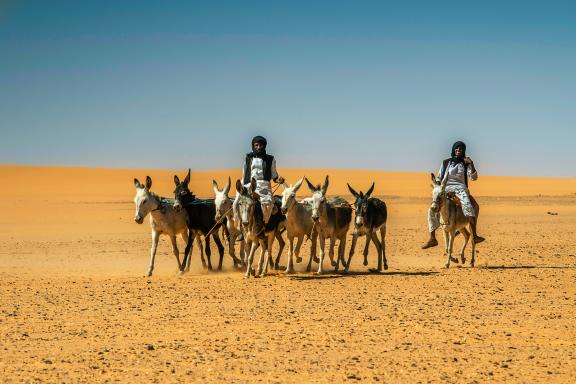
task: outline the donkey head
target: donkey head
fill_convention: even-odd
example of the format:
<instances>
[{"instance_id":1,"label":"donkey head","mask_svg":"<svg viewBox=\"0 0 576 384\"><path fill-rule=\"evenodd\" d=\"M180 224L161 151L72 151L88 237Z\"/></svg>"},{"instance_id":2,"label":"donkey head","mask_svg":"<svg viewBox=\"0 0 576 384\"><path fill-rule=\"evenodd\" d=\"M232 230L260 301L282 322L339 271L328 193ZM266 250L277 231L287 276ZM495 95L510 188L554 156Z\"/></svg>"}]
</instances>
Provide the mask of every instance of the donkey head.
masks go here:
<instances>
[{"instance_id":1,"label":"donkey head","mask_svg":"<svg viewBox=\"0 0 576 384\"><path fill-rule=\"evenodd\" d=\"M215 199L216 213L215 218L217 221L228 213L232 207L232 202L228 196L229 190L230 190L231 182L230 177L228 177L227 183L222 190L219 189L218 184L214 179L213 182L213 188L215 195Z\"/></svg>"},{"instance_id":2,"label":"donkey head","mask_svg":"<svg viewBox=\"0 0 576 384\"><path fill-rule=\"evenodd\" d=\"M289 185L285 183L283 184L282 201L281 210L282 214L286 214L287 212L293 205L296 201L296 194L299 189L304 181L304 177L303 177L297 181L295 185Z\"/></svg>"},{"instance_id":3,"label":"donkey head","mask_svg":"<svg viewBox=\"0 0 576 384\"><path fill-rule=\"evenodd\" d=\"M239 195L237 204L239 217L241 222L242 226L246 228L249 226L254 215L256 204L259 200L259 195L255 192L256 188L256 181L253 177L249 188L244 187L240 181L241 180L237 180L236 185L236 190Z\"/></svg>"},{"instance_id":4,"label":"donkey head","mask_svg":"<svg viewBox=\"0 0 576 384\"><path fill-rule=\"evenodd\" d=\"M182 209L182 207L194 198L193 194L189 191L190 173L190 168L184 180L180 181L177 175L174 175L174 182L176 187L174 191L174 196L175 200L174 207L175 211L178 212Z\"/></svg>"},{"instance_id":5,"label":"donkey head","mask_svg":"<svg viewBox=\"0 0 576 384\"><path fill-rule=\"evenodd\" d=\"M356 199L354 204L356 213L355 225L359 226L363 226L367 219L368 201L374 189L375 184L374 181L372 185L369 189L365 194L361 191L358 193L348 184L348 188L351 193Z\"/></svg>"},{"instance_id":6,"label":"donkey head","mask_svg":"<svg viewBox=\"0 0 576 384\"><path fill-rule=\"evenodd\" d=\"M321 187L319 184L315 186L306 178L305 179L312 194L310 201L312 206L312 219L317 222L325 208L326 200L326 193L329 183L329 179L328 174L325 179L324 183Z\"/></svg>"},{"instance_id":7,"label":"donkey head","mask_svg":"<svg viewBox=\"0 0 576 384\"><path fill-rule=\"evenodd\" d=\"M138 179L134 178L134 185L136 188L136 194L134 198L135 207L136 209L134 219L136 223L141 224L143 223L144 219L148 213L159 208L160 202L155 194L153 194L150 190L152 183L151 177L147 176L145 185L141 184Z\"/></svg>"},{"instance_id":8,"label":"donkey head","mask_svg":"<svg viewBox=\"0 0 576 384\"><path fill-rule=\"evenodd\" d=\"M445 194L446 183L447 181L447 176L442 183L438 181L433 173L431 173L432 186L432 201L430 209L434 212L440 211Z\"/></svg>"}]
</instances>

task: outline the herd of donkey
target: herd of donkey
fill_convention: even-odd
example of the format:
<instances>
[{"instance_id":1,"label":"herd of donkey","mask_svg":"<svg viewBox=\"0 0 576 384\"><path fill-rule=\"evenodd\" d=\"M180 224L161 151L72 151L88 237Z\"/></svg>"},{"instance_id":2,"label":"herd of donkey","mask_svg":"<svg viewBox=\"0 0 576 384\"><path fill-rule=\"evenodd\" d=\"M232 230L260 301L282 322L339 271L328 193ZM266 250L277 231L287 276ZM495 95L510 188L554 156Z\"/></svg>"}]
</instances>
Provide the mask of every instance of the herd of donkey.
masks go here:
<instances>
[{"instance_id":1,"label":"herd of donkey","mask_svg":"<svg viewBox=\"0 0 576 384\"><path fill-rule=\"evenodd\" d=\"M318 263L318 274L322 274L326 240L329 240L329 258L336 273L342 264L344 273L348 272L358 237L367 236L364 252L364 266L368 265L368 250L371 243L375 245L378 255L377 273L388 268L385 246L387 215L386 202L371 196L374 190L374 182L366 193L356 191L348 184L349 189L355 200L353 206L341 197L326 198L329 181L328 175L322 185L314 185L304 176L293 185L283 184L282 196L275 196L275 207L268 223L264 222L255 180L247 187L237 180L236 185L238 218L234 219L233 201L228 195L231 187L230 178L222 190L213 180L214 199L199 199L189 190L190 170L182 181L174 175L174 199L162 198L151 191L152 179L147 175L145 185L135 178L136 195L134 201L136 206L135 221L140 225L149 213L152 232L152 242L150 263L147 276L152 276L159 237L163 234L169 236L180 273L189 271L193 242L198 243L203 267L212 270L210 244L210 236L214 239L219 252L218 271L222 268L224 249L219 232L227 239L229 254L236 268L246 268L245 277L266 275L269 267L280 270L280 259L285 243L282 236L285 232L289 243L288 258L284 273L294 273L294 254L298 263L302 261L300 249L305 237L311 240L311 250L306 271L311 272L312 261ZM445 184L439 183L432 173L432 209L439 212L446 244L445 249L447 259L445 267L459 260L451 256L454 239L461 232L464 236L464 241L460 254L460 262L465 263L465 249L470 238L472 245L470 267L474 267L475 249L474 237L469 235L468 222L453 195L445 191ZM355 214L352 242L347 261L344 254L347 235L352 222L353 210ZM298 201L296 195L305 180L312 196ZM179 234L186 243L183 262L180 261L176 238ZM259 246L261 250L257 269L252 269L254 255ZM275 261L272 255L273 240L278 240L279 248ZM240 242L240 258L236 256L235 243ZM334 246L339 241L337 259L334 258ZM316 255L317 239L320 240L319 259Z\"/></svg>"}]
</instances>

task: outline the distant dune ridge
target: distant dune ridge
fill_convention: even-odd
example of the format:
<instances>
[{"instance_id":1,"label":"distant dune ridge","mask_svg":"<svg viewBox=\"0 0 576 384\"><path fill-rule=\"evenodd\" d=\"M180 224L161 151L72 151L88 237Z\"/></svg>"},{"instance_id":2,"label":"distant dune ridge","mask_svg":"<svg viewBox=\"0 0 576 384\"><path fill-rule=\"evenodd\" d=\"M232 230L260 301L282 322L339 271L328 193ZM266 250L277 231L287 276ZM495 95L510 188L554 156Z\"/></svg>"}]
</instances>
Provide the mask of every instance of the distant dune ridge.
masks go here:
<instances>
[{"instance_id":1,"label":"distant dune ridge","mask_svg":"<svg viewBox=\"0 0 576 384\"><path fill-rule=\"evenodd\" d=\"M142 182L148 174L153 178L153 191L165 196L171 196L173 189L173 174L184 176L187 170L106 169L98 168L0 165L0 196L7 198L41 196L46 199L59 198L70 200L98 199L103 201L132 199L133 193L133 178L139 178ZM428 197L430 193L430 173L419 173L367 170L303 169L280 168L279 172L291 184L304 175L315 183L321 183L326 175L330 175L329 195L350 195L345 183L349 183L359 190L367 189L374 180L376 184L374 195L409 197ZM553 178L494 176L483 176L480 169L479 181L469 183L472 193L477 196L534 196L539 195L558 196L576 194L576 178ZM192 171L191 188L199 197L213 197L212 178L222 184L230 176L233 184L241 175L241 170ZM304 195L308 194L307 188L302 188L300 194ZM232 188L231 195L235 195Z\"/></svg>"}]
</instances>

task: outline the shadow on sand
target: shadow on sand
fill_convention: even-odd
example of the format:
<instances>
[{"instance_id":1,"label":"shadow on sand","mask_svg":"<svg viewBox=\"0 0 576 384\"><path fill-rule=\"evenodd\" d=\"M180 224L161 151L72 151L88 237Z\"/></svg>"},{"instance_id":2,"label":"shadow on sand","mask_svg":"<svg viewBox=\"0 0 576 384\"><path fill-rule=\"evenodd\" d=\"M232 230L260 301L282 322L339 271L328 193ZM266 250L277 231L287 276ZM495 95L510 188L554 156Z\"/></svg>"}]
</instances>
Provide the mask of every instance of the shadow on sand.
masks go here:
<instances>
[{"instance_id":1,"label":"shadow on sand","mask_svg":"<svg viewBox=\"0 0 576 384\"><path fill-rule=\"evenodd\" d=\"M576 269L576 266L537 266L522 265L520 266L481 266L477 268L479 269L496 270L504 270L527 269Z\"/></svg>"},{"instance_id":2,"label":"shadow on sand","mask_svg":"<svg viewBox=\"0 0 576 384\"><path fill-rule=\"evenodd\" d=\"M438 275L440 272L430 271L417 271L411 272L395 271L389 272L367 271L354 271L346 273L338 273L332 272L321 275L314 274L312 275L295 275L287 276L289 279L301 281L314 280L333 279L350 277L361 276L427 276L431 276Z\"/></svg>"}]
</instances>

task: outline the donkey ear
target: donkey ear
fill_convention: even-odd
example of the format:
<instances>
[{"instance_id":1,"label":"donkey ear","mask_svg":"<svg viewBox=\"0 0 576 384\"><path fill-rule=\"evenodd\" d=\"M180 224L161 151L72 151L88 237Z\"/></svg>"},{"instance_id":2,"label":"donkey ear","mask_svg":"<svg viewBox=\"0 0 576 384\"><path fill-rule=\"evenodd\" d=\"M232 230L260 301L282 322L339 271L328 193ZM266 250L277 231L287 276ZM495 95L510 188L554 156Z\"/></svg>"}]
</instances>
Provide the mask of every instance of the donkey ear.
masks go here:
<instances>
[{"instance_id":1,"label":"donkey ear","mask_svg":"<svg viewBox=\"0 0 576 384\"><path fill-rule=\"evenodd\" d=\"M136 177L135 179L134 177L134 186L137 188L143 188L143 186Z\"/></svg>"},{"instance_id":2,"label":"donkey ear","mask_svg":"<svg viewBox=\"0 0 576 384\"><path fill-rule=\"evenodd\" d=\"M305 177L302 177L301 179L297 181L297 182L294 186L293 188L293 192L296 193L299 189L301 186L303 182Z\"/></svg>"},{"instance_id":3,"label":"donkey ear","mask_svg":"<svg viewBox=\"0 0 576 384\"><path fill-rule=\"evenodd\" d=\"M257 182L255 178L252 178L251 181L250 187L250 191L253 193L256 190Z\"/></svg>"},{"instance_id":4,"label":"donkey ear","mask_svg":"<svg viewBox=\"0 0 576 384\"><path fill-rule=\"evenodd\" d=\"M351 187L349 183L347 183L348 188L351 193L354 197L358 197L358 195L357 191L356 191Z\"/></svg>"},{"instance_id":5,"label":"donkey ear","mask_svg":"<svg viewBox=\"0 0 576 384\"><path fill-rule=\"evenodd\" d=\"M438 182L434 174L434 173L429 174L431 175L431 178L433 185L436 185L434 186L438 185Z\"/></svg>"},{"instance_id":6,"label":"donkey ear","mask_svg":"<svg viewBox=\"0 0 576 384\"><path fill-rule=\"evenodd\" d=\"M213 181L213 190L215 194L219 193L220 192L218 186L217 182L214 179Z\"/></svg>"},{"instance_id":7,"label":"donkey ear","mask_svg":"<svg viewBox=\"0 0 576 384\"><path fill-rule=\"evenodd\" d=\"M188 172L183 182L184 184L188 185L190 181L191 172L190 167L188 171Z\"/></svg>"},{"instance_id":8,"label":"donkey ear","mask_svg":"<svg viewBox=\"0 0 576 384\"><path fill-rule=\"evenodd\" d=\"M227 183L224 188L223 192L225 196L228 196L229 190L230 192L231 182L230 177L228 177Z\"/></svg>"},{"instance_id":9,"label":"donkey ear","mask_svg":"<svg viewBox=\"0 0 576 384\"><path fill-rule=\"evenodd\" d=\"M324 183L321 189L323 195L325 195L328 187L329 185L329 176L327 175L325 179Z\"/></svg>"},{"instance_id":10,"label":"donkey ear","mask_svg":"<svg viewBox=\"0 0 576 384\"><path fill-rule=\"evenodd\" d=\"M174 182L177 187L180 183L180 181L177 175L174 175Z\"/></svg>"},{"instance_id":11,"label":"donkey ear","mask_svg":"<svg viewBox=\"0 0 576 384\"><path fill-rule=\"evenodd\" d=\"M145 187L148 189L150 189L152 185L152 180L148 175L146 178L146 182Z\"/></svg>"},{"instance_id":12,"label":"donkey ear","mask_svg":"<svg viewBox=\"0 0 576 384\"><path fill-rule=\"evenodd\" d=\"M375 186L375 182L373 182L373 183L369 190L365 193L365 197L367 198L371 195L373 191Z\"/></svg>"},{"instance_id":13,"label":"donkey ear","mask_svg":"<svg viewBox=\"0 0 576 384\"><path fill-rule=\"evenodd\" d=\"M316 188L306 177L304 178L308 186L308 187L313 194L316 190Z\"/></svg>"},{"instance_id":14,"label":"donkey ear","mask_svg":"<svg viewBox=\"0 0 576 384\"><path fill-rule=\"evenodd\" d=\"M243 186L240 180L237 180L236 183L236 189L237 193L242 194L243 192Z\"/></svg>"}]
</instances>

